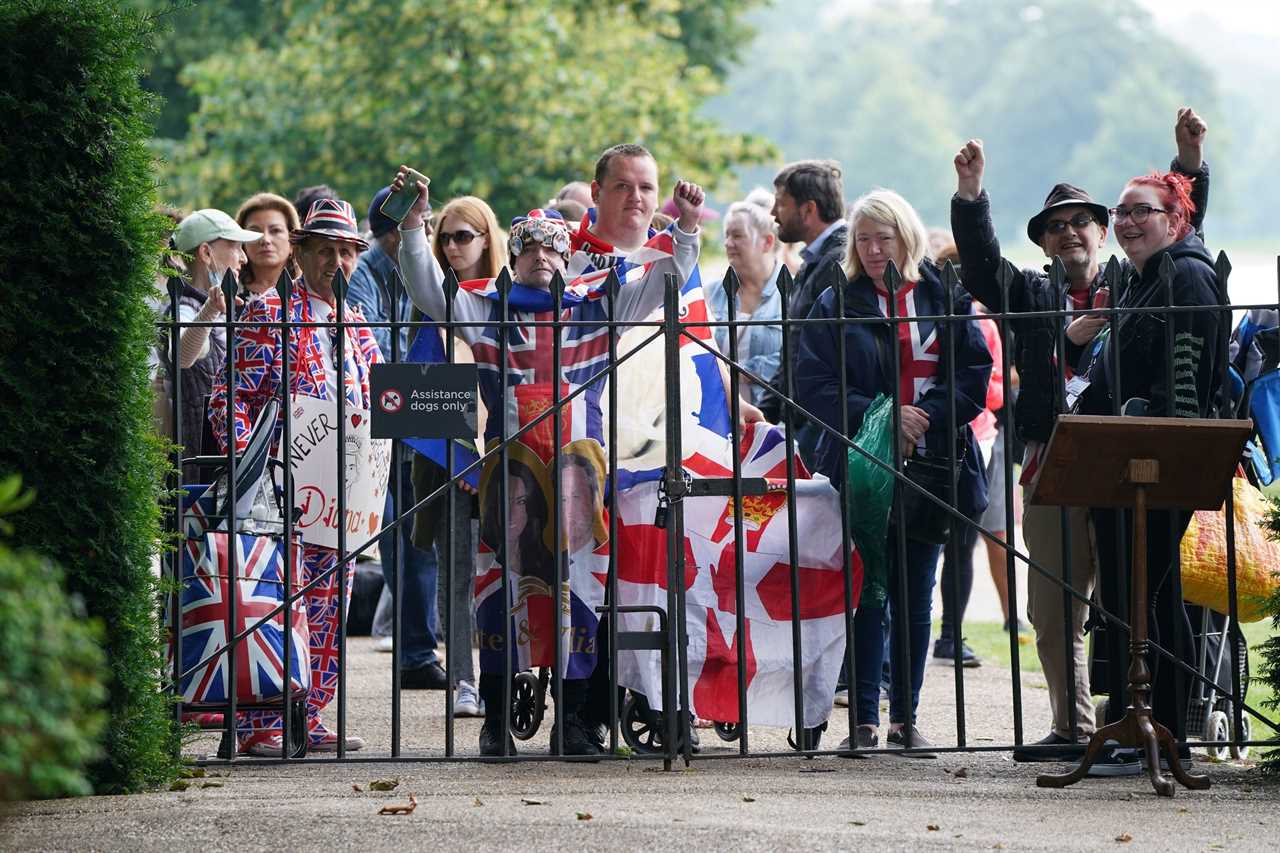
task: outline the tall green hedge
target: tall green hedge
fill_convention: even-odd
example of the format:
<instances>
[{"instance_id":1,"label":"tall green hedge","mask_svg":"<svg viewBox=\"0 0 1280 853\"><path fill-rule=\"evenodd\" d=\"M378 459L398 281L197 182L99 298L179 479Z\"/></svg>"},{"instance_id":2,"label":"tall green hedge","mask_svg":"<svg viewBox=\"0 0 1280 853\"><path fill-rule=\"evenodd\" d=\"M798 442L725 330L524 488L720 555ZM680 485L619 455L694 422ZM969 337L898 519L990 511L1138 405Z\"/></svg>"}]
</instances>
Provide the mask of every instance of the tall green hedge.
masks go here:
<instances>
[{"instance_id":1,"label":"tall green hedge","mask_svg":"<svg viewBox=\"0 0 1280 853\"><path fill-rule=\"evenodd\" d=\"M152 292L157 252L163 241L163 222L152 213L155 194L153 165L145 147L154 105L138 86L142 60L151 40L150 24L112 0L5 0L0 6L0 221L0 471L16 471L39 496L35 507L14 517L14 542L63 566L70 591L82 597L89 615L102 620L109 673L108 723L104 738L105 756L90 772L97 791L133 791L168 779L176 767L179 740L161 684L162 658L151 557L156 547L164 454L151 430L146 351L153 336L144 299Z\"/></svg>"}]
</instances>

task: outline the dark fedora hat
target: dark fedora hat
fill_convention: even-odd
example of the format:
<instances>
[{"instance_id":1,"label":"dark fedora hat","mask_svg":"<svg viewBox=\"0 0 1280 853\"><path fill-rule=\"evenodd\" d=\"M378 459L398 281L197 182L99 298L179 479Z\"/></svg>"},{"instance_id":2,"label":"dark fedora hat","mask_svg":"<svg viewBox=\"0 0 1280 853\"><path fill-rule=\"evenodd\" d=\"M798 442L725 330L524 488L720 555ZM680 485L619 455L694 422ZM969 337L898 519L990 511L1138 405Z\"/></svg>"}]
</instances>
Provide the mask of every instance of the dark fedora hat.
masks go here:
<instances>
[{"instance_id":1,"label":"dark fedora hat","mask_svg":"<svg viewBox=\"0 0 1280 853\"><path fill-rule=\"evenodd\" d=\"M1049 214L1054 209L1066 206L1084 206L1090 211L1101 226L1105 228L1109 222L1108 211L1106 207L1095 202L1087 192L1080 188L1065 182L1054 185L1046 198L1043 209L1028 221L1027 233L1032 242L1039 245L1043 236Z\"/></svg>"}]
</instances>

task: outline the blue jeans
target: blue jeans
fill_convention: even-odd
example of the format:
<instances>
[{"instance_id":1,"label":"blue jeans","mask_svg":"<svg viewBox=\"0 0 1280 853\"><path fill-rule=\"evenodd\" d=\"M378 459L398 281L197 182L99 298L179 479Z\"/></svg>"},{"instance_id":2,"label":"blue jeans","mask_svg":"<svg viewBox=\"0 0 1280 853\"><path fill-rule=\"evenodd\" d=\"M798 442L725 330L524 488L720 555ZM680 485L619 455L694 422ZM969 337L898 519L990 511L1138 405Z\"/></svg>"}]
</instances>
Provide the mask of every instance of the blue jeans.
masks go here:
<instances>
[{"instance_id":1,"label":"blue jeans","mask_svg":"<svg viewBox=\"0 0 1280 853\"><path fill-rule=\"evenodd\" d=\"M877 606L864 599L855 613L854 628L856 683L856 711L859 724L879 725L880 680L886 645L884 624L887 610L889 627L888 645L892 676L890 696L890 719L892 723L914 722L924 675L931 629L932 591L941 547L908 539L906 543L906 573L899 571L896 532L891 529L889 539L888 596L884 606ZM910 647L907 656L909 669L903 659L899 617L900 582L905 573L908 605L907 622ZM909 708L903 674L910 672L910 697Z\"/></svg>"},{"instance_id":2,"label":"blue jeans","mask_svg":"<svg viewBox=\"0 0 1280 853\"><path fill-rule=\"evenodd\" d=\"M395 545L397 540L403 556L402 563L405 572L403 582L403 599L401 607L401 669L416 669L438 660L436 636L433 629L438 630L437 588L438 566L435 551L423 551L413 545L411 518L397 529L398 535L384 533L379 545L383 575L388 588L394 593L396 576ZM398 462L400 474L400 504L407 508L414 504L410 461ZM393 484L388 487L385 517L387 524L397 518Z\"/></svg>"}]
</instances>

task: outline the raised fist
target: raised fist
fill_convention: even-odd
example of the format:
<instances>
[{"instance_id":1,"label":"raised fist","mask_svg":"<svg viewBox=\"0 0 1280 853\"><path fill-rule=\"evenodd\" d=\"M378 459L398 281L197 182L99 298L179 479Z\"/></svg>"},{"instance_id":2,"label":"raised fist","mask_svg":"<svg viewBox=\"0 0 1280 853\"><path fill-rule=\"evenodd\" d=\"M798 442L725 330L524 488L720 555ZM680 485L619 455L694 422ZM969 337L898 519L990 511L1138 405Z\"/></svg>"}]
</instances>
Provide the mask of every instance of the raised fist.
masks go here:
<instances>
[{"instance_id":1,"label":"raised fist","mask_svg":"<svg viewBox=\"0 0 1280 853\"><path fill-rule=\"evenodd\" d=\"M959 151L953 159L957 176L957 194L964 200L973 201L980 195L982 188L982 180L985 167L985 158L982 139L970 139Z\"/></svg>"},{"instance_id":2,"label":"raised fist","mask_svg":"<svg viewBox=\"0 0 1280 853\"><path fill-rule=\"evenodd\" d=\"M687 233L692 233L698 229L705 196L703 189L695 183L683 181L677 181L672 196L679 212L678 223L681 230Z\"/></svg>"},{"instance_id":3,"label":"raised fist","mask_svg":"<svg viewBox=\"0 0 1280 853\"><path fill-rule=\"evenodd\" d=\"M1207 133L1207 123L1189 107L1183 107L1178 110L1175 126L1175 141L1178 152L1178 162L1185 169L1194 172L1200 169L1202 161L1203 144Z\"/></svg>"}]
</instances>

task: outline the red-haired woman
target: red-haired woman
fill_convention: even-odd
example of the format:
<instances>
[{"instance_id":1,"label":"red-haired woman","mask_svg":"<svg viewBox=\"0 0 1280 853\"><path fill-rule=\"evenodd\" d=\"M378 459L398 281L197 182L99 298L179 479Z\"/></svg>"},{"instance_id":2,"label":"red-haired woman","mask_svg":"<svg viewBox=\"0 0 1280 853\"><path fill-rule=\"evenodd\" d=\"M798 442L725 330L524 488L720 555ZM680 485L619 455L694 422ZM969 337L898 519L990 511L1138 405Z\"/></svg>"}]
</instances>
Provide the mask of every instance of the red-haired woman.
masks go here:
<instances>
[{"instance_id":1,"label":"red-haired woman","mask_svg":"<svg viewBox=\"0 0 1280 853\"><path fill-rule=\"evenodd\" d=\"M1090 382L1081 399L1081 413L1112 415L1116 396L1124 414L1164 417L1211 417L1220 377L1219 349L1227 320L1215 308L1225 302L1210 255L1190 222L1196 208L1191 199L1192 180L1178 173L1155 173L1129 180L1111 213L1113 232L1132 266L1117 304L1121 308L1152 308L1150 313L1123 314L1116 324L1120 368L1119 393L1113 392L1110 344L1100 335L1095 344L1086 376ZM1191 628L1182 600L1180 579L1171 546L1177 546L1191 513L1161 511L1148 513L1147 552L1150 640L1173 652L1178 660L1194 667ZM1118 523L1124 523L1124 542L1132 542L1132 515L1108 509L1092 511L1099 561L1099 580L1104 608L1127 620L1129 603L1120 597L1128 559L1117 560ZM1148 655L1153 681L1152 703L1155 719L1182 739L1190 678L1176 678L1177 663L1156 652ZM1128 633L1108 623L1107 691L1110 695L1107 722L1118 720L1127 705L1125 691ZM1142 772L1142 765L1132 750L1112 749L1093 770L1098 775L1128 775ZM1160 270L1167 258L1173 265L1171 292ZM1201 311L1170 313L1161 310L1168 306L1203 306ZM1167 364L1169 333L1173 335L1173 364ZM1180 750L1184 766L1189 763L1189 750Z\"/></svg>"}]
</instances>

